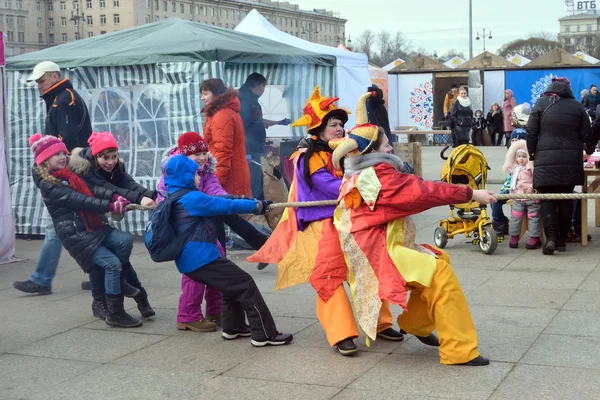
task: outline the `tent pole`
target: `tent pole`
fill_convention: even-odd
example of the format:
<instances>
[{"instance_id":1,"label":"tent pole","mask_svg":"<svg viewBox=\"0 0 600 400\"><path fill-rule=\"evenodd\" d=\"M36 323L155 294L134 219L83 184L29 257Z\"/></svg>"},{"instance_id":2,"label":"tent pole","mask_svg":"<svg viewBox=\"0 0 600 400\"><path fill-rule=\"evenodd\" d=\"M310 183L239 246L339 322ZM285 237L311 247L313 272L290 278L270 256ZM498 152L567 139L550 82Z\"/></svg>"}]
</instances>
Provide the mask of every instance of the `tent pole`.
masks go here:
<instances>
[{"instance_id":1,"label":"tent pole","mask_svg":"<svg viewBox=\"0 0 600 400\"><path fill-rule=\"evenodd\" d=\"M473 59L473 27L472 8L472 0L469 0L469 59Z\"/></svg>"}]
</instances>

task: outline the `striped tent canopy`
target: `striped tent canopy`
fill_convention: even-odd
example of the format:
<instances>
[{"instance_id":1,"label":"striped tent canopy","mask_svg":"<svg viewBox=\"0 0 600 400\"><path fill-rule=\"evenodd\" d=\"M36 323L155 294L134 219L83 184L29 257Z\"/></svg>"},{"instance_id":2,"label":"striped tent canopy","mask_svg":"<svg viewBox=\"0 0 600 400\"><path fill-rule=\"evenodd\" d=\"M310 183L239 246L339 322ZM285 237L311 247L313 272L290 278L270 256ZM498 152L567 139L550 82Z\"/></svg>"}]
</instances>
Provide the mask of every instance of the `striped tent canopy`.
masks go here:
<instances>
[{"instance_id":1,"label":"striped tent canopy","mask_svg":"<svg viewBox=\"0 0 600 400\"><path fill-rule=\"evenodd\" d=\"M203 79L222 78L228 86L239 88L251 72L258 72L265 76L270 88L281 91L279 109L287 109L287 117L294 120L300 117L302 107L316 84L326 93L334 97L337 93L334 65L312 55L301 63L296 63L284 53L279 60L272 53L267 62L242 62L228 60L159 62L149 64L111 65L110 56L97 65L78 66L70 63L62 74L69 79L88 105L94 131L111 131L118 140L121 154L131 175L145 187L155 188L161 173L160 165L166 151L176 145L178 136L185 131L202 131L202 119L199 89ZM43 234L43 202L29 175L33 157L28 144L28 137L35 132L43 132L45 113L45 106L35 86L25 82L34 65L41 60L61 61L54 57L67 44L9 59L10 68L6 78L6 120L9 143L9 162L13 208L17 234ZM143 234L148 214L136 210L116 225L122 229L136 235ZM305 132L296 127L291 134L297 138ZM95 45L91 38L76 42ZM156 48L168 48L168 44L155 43ZM127 30L110 34L115 36ZM27 63L23 56L29 56ZM132 53L136 47L132 43ZM221 29L229 34L233 32Z\"/></svg>"}]
</instances>

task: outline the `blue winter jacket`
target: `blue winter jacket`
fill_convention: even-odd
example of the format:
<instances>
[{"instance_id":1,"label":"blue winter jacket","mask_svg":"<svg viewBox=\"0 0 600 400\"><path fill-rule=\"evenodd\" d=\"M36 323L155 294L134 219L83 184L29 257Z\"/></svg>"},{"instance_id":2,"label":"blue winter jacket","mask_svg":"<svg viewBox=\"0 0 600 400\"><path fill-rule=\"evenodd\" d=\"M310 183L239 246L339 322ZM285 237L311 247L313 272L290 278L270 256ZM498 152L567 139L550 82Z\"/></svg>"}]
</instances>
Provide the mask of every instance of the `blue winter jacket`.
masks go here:
<instances>
[{"instance_id":1,"label":"blue winter jacket","mask_svg":"<svg viewBox=\"0 0 600 400\"><path fill-rule=\"evenodd\" d=\"M246 214L254 212L256 205L256 200L231 200L219 197L209 196L197 190L194 184L194 178L199 165L182 154L171 158L166 166L164 183L168 193L172 194L182 189L193 189L193 191L185 194L174 204L174 219L173 225L177 233L183 232L195 224L196 228L190 233L190 239L179 256L175 261L178 269L182 273L188 273L196 270L220 258L220 254L216 244L217 239L214 224L210 217L229 214Z\"/></svg>"}]
</instances>

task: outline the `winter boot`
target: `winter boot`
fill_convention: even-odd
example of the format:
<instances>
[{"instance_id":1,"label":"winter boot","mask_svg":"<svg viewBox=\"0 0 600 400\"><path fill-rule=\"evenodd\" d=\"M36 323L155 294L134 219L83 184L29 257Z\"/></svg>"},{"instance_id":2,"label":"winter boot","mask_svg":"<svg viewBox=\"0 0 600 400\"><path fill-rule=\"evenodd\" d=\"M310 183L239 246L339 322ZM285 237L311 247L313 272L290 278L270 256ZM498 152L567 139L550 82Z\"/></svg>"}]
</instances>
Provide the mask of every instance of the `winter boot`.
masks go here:
<instances>
[{"instance_id":1,"label":"winter boot","mask_svg":"<svg viewBox=\"0 0 600 400\"><path fill-rule=\"evenodd\" d=\"M92 308L93 316L102 320L106 320L106 319L108 315L106 302L104 299L98 300L94 299L92 304Z\"/></svg>"},{"instance_id":2,"label":"winter boot","mask_svg":"<svg viewBox=\"0 0 600 400\"><path fill-rule=\"evenodd\" d=\"M205 332L215 332L217 329L217 324L213 322L209 321L205 318L203 318L197 321L183 323L177 322L177 330L189 330L200 333Z\"/></svg>"},{"instance_id":3,"label":"winter boot","mask_svg":"<svg viewBox=\"0 0 600 400\"><path fill-rule=\"evenodd\" d=\"M220 314L206 314L206 319L211 322L215 323L216 325L221 326L222 318L222 313L218 313Z\"/></svg>"},{"instance_id":4,"label":"winter boot","mask_svg":"<svg viewBox=\"0 0 600 400\"><path fill-rule=\"evenodd\" d=\"M512 248L518 248L519 238L519 236L517 235L515 236L510 236L509 247Z\"/></svg>"},{"instance_id":5,"label":"winter boot","mask_svg":"<svg viewBox=\"0 0 600 400\"><path fill-rule=\"evenodd\" d=\"M123 278L121 278L121 291L124 296L130 298L134 298L140 295L141 291L135 287L131 285Z\"/></svg>"},{"instance_id":6,"label":"winter boot","mask_svg":"<svg viewBox=\"0 0 600 400\"><path fill-rule=\"evenodd\" d=\"M132 328L142 326L142 321L135 318L128 314L124 309L124 294L116 295L108 295L107 293L106 298L108 313L106 319L106 323L111 326L126 328Z\"/></svg>"},{"instance_id":7,"label":"winter boot","mask_svg":"<svg viewBox=\"0 0 600 400\"><path fill-rule=\"evenodd\" d=\"M531 249L536 249L540 247L541 247L541 242L539 237L530 237L530 238L527 244L526 245L526 249L533 250Z\"/></svg>"},{"instance_id":8,"label":"winter boot","mask_svg":"<svg viewBox=\"0 0 600 400\"><path fill-rule=\"evenodd\" d=\"M542 201L542 208L543 222L544 232L546 236L546 241L543 248L543 254L548 255L553 255L556 247L558 232L557 207L556 202L552 201Z\"/></svg>"},{"instance_id":9,"label":"winter boot","mask_svg":"<svg viewBox=\"0 0 600 400\"><path fill-rule=\"evenodd\" d=\"M136 296L138 297L134 297L135 302L136 300L138 310L140 311L142 317L144 318L148 318L156 315L155 311L154 311L149 303L148 298L146 297Z\"/></svg>"}]
</instances>

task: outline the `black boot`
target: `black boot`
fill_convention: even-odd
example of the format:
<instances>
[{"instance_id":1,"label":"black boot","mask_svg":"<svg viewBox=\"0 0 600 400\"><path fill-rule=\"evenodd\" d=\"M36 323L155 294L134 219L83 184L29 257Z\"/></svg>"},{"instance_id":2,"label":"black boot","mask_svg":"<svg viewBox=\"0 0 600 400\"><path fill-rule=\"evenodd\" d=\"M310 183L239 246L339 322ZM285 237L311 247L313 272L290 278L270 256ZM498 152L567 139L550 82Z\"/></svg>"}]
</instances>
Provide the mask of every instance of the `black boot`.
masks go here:
<instances>
[{"instance_id":1,"label":"black boot","mask_svg":"<svg viewBox=\"0 0 600 400\"><path fill-rule=\"evenodd\" d=\"M128 314L124 309L124 298L123 294L117 295L108 295L107 293L106 297L108 312L106 323L111 326L126 328L131 328L138 327L142 325L142 321L135 318Z\"/></svg>"},{"instance_id":2,"label":"black boot","mask_svg":"<svg viewBox=\"0 0 600 400\"><path fill-rule=\"evenodd\" d=\"M552 200L548 201L542 201L542 206L543 222L544 232L546 236L546 241L543 248L543 254L548 255L553 255L556 248L557 241L558 237L558 221L557 202Z\"/></svg>"},{"instance_id":3,"label":"black boot","mask_svg":"<svg viewBox=\"0 0 600 400\"><path fill-rule=\"evenodd\" d=\"M93 316L102 320L106 320L106 319L108 315L106 301L102 299L103 300L98 300L94 299L92 304L92 308Z\"/></svg>"},{"instance_id":4,"label":"black boot","mask_svg":"<svg viewBox=\"0 0 600 400\"><path fill-rule=\"evenodd\" d=\"M122 277L121 282L121 291L125 297L131 298L135 298L141 294L141 291L128 283Z\"/></svg>"},{"instance_id":5,"label":"black boot","mask_svg":"<svg viewBox=\"0 0 600 400\"><path fill-rule=\"evenodd\" d=\"M148 318L154 316L155 316L155 311L154 311L149 303L148 299L149 298L145 297L138 296L133 299L136 301L138 310L140 311L142 317L144 318Z\"/></svg>"}]
</instances>

